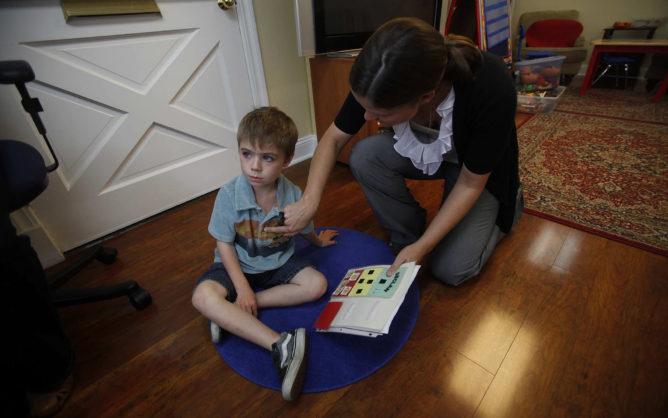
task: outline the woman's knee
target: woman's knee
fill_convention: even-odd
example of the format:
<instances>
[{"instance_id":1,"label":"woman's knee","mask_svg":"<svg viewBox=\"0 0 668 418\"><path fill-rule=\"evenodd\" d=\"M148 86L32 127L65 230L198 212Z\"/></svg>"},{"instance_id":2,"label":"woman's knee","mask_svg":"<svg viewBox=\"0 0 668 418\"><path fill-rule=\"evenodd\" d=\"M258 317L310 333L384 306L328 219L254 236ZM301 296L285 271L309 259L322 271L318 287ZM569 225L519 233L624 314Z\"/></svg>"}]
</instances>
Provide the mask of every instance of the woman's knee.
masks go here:
<instances>
[{"instance_id":1,"label":"woman's knee","mask_svg":"<svg viewBox=\"0 0 668 418\"><path fill-rule=\"evenodd\" d=\"M374 169L372 167L385 160L383 153L388 151L395 152L391 143L387 144L388 140L386 133L368 137L358 142L352 149L349 159L349 165L353 173L356 177Z\"/></svg>"},{"instance_id":2,"label":"woman's knee","mask_svg":"<svg viewBox=\"0 0 668 418\"><path fill-rule=\"evenodd\" d=\"M373 154L372 150L371 152L372 145L370 142L369 137L357 143L353 148L349 157L349 165L353 173L357 173L364 172L369 166L370 161L369 159Z\"/></svg>"},{"instance_id":3,"label":"woman's knee","mask_svg":"<svg viewBox=\"0 0 668 418\"><path fill-rule=\"evenodd\" d=\"M453 286L457 286L476 276L480 273L482 267L480 261L470 261L466 263L447 257L432 257L431 266L431 273L433 277L447 285Z\"/></svg>"}]
</instances>

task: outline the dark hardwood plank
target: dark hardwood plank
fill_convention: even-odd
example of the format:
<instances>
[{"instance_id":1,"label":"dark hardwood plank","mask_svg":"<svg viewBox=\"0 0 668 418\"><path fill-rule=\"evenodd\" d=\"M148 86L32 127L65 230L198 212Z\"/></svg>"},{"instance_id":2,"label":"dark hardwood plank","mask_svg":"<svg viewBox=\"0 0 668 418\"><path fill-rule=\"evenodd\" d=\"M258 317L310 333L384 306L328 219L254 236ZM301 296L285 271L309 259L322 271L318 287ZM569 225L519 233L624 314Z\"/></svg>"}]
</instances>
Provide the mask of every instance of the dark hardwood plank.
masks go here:
<instances>
[{"instance_id":1,"label":"dark hardwood plank","mask_svg":"<svg viewBox=\"0 0 668 418\"><path fill-rule=\"evenodd\" d=\"M77 374L78 384L88 385L103 376L107 369L117 367L148 348L157 341L175 332L198 315L190 303L190 297L195 277L211 262L214 243L206 231L214 194L192 202L176 211L170 211L152 222L146 223L108 241L109 245L116 247L119 251L119 259L109 267L94 262L65 286L84 287L135 279L153 296L154 302L145 311L136 312L125 298L61 309L62 318L77 350L77 363L82 366Z\"/></svg>"},{"instance_id":2,"label":"dark hardwood plank","mask_svg":"<svg viewBox=\"0 0 668 418\"><path fill-rule=\"evenodd\" d=\"M363 417L373 416L384 417L425 416L470 417L483 396L493 376L488 372L464 356L453 350L442 347L437 340L416 329L416 335L392 361L376 373L348 391L324 416L329 417L354 416Z\"/></svg>"},{"instance_id":3,"label":"dark hardwood plank","mask_svg":"<svg viewBox=\"0 0 668 418\"><path fill-rule=\"evenodd\" d=\"M538 416L641 416L665 416L668 385L668 325L665 321L668 304L668 286L665 258L590 235L582 236L576 233L579 252L575 253L571 245L565 244L563 250L573 262L568 264L572 271L554 267L547 273L561 283L549 292L542 305L530 312L482 403L477 416L533 417ZM591 258L587 264L578 258L591 256L591 249L600 247L605 255Z\"/></svg>"},{"instance_id":4,"label":"dark hardwood plank","mask_svg":"<svg viewBox=\"0 0 668 418\"><path fill-rule=\"evenodd\" d=\"M480 417L527 417L550 416L546 413L554 404L552 397L552 390L557 384L567 364L572 345L580 326L579 320L587 302L586 297L582 297L580 290L573 281L552 290L537 309L528 315L476 413ZM571 273L554 268L541 274L555 281L565 281Z\"/></svg>"}]
</instances>

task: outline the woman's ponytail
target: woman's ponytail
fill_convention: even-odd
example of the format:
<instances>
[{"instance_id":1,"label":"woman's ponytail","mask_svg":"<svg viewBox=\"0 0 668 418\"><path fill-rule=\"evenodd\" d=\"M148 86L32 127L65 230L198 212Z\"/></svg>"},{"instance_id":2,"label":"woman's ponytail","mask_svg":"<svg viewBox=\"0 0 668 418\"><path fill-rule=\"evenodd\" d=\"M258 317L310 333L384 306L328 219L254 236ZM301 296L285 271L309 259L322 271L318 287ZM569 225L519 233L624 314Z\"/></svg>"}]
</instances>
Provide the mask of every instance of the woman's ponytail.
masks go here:
<instances>
[{"instance_id":1,"label":"woman's ponytail","mask_svg":"<svg viewBox=\"0 0 668 418\"><path fill-rule=\"evenodd\" d=\"M472 40L465 36L453 34L449 34L445 36L445 44L447 52L447 61L444 74L444 78L451 81L467 81L472 79L476 70L482 61L482 54Z\"/></svg>"}]
</instances>

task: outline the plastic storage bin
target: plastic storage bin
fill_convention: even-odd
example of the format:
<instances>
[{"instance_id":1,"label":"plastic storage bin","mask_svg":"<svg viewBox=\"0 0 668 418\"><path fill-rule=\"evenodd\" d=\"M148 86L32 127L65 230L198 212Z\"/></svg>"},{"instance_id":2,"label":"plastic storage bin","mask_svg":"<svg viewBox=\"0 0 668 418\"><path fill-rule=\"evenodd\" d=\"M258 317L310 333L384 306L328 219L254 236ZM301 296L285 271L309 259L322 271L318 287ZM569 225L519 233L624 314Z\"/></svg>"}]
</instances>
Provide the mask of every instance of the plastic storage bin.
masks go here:
<instances>
[{"instance_id":1,"label":"plastic storage bin","mask_svg":"<svg viewBox=\"0 0 668 418\"><path fill-rule=\"evenodd\" d=\"M545 92L546 95L542 97L537 93L528 94L518 93L517 106L517 110L522 112L535 114L536 113L548 113L554 110L560 97L567 87L559 86L553 93Z\"/></svg>"},{"instance_id":2,"label":"plastic storage bin","mask_svg":"<svg viewBox=\"0 0 668 418\"><path fill-rule=\"evenodd\" d=\"M559 87L559 83L561 71L561 67L566 57L562 55L556 55L548 57L536 59L520 61L516 62L515 65L519 73L519 90L527 92L549 90Z\"/></svg>"}]
</instances>

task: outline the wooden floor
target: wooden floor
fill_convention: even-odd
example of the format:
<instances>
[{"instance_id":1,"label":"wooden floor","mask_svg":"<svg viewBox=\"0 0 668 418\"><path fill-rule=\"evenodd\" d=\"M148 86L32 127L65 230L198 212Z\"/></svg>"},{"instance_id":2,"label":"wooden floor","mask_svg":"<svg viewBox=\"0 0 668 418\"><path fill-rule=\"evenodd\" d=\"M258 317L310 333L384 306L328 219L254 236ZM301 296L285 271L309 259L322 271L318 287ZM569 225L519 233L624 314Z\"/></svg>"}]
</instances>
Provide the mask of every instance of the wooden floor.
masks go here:
<instances>
[{"instance_id":1,"label":"wooden floor","mask_svg":"<svg viewBox=\"0 0 668 418\"><path fill-rule=\"evenodd\" d=\"M479 277L458 288L444 286L425 274L420 277L421 309L415 330L399 354L377 373L356 384L330 392L304 395L295 403L285 403L278 392L259 387L236 374L221 359L210 342L206 323L191 306L190 297L195 278L212 260L214 243L206 231L215 194L210 194L168 212L107 242L121 254L112 266L90 265L71 285L109 283L136 278L153 295L154 305L138 313L123 299L60 310L76 351L76 388L61 416L118 417L306 416L311 417L373 416L478 417L668 417L668 259L529 215L523 215L515 231L503 240ZM380 238L384 236L346 166L337 166L315 221L318 226L340 226L365 231ZM439 182L410 183L413 190L433 217L439 198ZM303 188L308 162L290 168L287 175Z\"/></svg>"}]
</instances>

